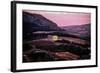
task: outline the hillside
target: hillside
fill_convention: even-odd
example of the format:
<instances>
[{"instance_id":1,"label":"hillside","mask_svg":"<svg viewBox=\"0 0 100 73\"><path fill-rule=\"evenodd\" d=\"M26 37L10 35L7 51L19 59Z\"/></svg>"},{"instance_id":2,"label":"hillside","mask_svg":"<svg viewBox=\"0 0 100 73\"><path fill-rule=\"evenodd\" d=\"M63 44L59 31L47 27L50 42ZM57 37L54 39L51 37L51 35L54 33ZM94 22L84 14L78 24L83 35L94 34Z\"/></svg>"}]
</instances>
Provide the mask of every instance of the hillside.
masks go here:
<instances>
[{"instance_id":1,"label":"hillside","mask_svg":"<svg viewBox=\"0 0 100 73\"><path fill-rule=\"evenodd\" d=\"M85 24L83 25L78 25L70 26L60 27L65 30L66 30L67 33L75 35L81 37L79 38L83 38L87 39L85 38L90 39L91 32L90 31L90 26L91 28L90 24Z\"/></svg>"}]
</instances>

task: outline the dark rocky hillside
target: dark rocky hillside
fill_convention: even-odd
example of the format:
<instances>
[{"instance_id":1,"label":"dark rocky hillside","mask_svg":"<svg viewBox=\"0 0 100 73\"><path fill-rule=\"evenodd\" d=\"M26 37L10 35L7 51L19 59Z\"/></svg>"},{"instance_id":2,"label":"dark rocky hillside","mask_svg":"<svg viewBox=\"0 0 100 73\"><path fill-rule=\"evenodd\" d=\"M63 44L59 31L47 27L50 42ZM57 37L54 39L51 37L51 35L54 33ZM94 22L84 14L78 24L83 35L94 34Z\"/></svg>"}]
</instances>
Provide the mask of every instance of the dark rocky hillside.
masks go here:
<instances>
[{"instance_id":1,"label":"dark rocky hillside","mask_svg":"<svg viewBox=\"0 0 100 73\"><path fill-rule=\"evenodd\" d=\"M43 16L39 14L33 14L25 12L23 12L23 26L28 29L25 31L29 31L28 30L33 32L34 31L52 31L63 30L57 26L57 24L51 21ZM25 30L25 29L24 28L24 30Z\"/></svg>"}]
</instances>

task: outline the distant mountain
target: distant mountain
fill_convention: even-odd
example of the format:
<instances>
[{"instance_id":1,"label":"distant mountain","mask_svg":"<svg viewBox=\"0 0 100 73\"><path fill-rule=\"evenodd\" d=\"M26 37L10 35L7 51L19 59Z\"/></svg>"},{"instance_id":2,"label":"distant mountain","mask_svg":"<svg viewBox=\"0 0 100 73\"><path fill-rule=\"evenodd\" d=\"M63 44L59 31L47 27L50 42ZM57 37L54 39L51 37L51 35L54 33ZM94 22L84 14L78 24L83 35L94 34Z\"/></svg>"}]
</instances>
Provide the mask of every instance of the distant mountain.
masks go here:
<instances>
[{"instance_id":1,"label":"distant mountain","mask_svg":"<svg viewBox=\"0 0 100 73\"><path fill-rule=\"evenodd\" d=\"M90 38L90 33L91 35L90 28L91 27L90 24L85 24L83 25L78 25L70 26L60 27L65 30L66 30L67 33L72 34L78 36L82 38Z\"/></svg>"},{"instance_id":2,"label":"distant mountain","mask_svg":"<svg viewBox=\"0 0 100 73\"><path fill-rule=\"evenodd\" d=\"M41 31L56 31L63 30L61 28L57 26L57 24L46 18L42 15L40 14L34 14L26 12L23 12L23 30L25 33L28 32Z\"/></svg>"}]
</instances>

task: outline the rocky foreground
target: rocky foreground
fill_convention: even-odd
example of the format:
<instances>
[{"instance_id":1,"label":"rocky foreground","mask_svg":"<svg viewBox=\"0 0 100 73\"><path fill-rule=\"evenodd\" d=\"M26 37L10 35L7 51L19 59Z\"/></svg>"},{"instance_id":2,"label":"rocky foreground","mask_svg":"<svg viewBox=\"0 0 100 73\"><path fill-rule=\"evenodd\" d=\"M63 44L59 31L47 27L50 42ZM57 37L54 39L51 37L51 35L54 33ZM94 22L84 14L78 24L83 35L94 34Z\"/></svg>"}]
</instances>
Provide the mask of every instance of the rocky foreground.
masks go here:
<instances>
[{"instance_id":1,"label":"rocky foreground","mask_svg":"<svg viewBox=\"0 0 100 73\"><path fill-rule=\"evenodd\" d=\"M89 47L90 49L89 45L78 44L76 43L69 42L65 40L54 41L46 40L40 40L36 41L32 40L34 41L25 42L23 45L23 49L24 47L23 52L23 62L38 62L53 61L60 61L73 60L77 60L90 59L90 51Z\"/></svg>"}]
</instances>

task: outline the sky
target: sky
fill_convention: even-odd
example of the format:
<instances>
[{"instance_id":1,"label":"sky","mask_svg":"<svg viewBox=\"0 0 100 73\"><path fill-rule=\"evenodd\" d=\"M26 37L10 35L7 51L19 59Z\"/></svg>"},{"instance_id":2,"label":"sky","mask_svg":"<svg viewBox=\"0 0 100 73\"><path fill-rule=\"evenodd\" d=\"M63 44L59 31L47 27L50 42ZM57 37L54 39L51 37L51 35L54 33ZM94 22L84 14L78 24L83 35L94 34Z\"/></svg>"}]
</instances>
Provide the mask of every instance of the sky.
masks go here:
<instances>
[{"instance_id":1,"label":"sky","mask_svg":"<svg viewBox=\"0 0 100 73\"><path fill-rule=\"evenodd\" d=\"M82 13L68 12L54 12L50 11L52 12L48 11L41 11L27 10L23 10L30 13L34 13L33 14L35 13L43 15L45 17L50 20L54 22L59 26L67 26L78 25L82 25L91 23L91 14L89 13Z\"/></svg>"}]
</instances>

